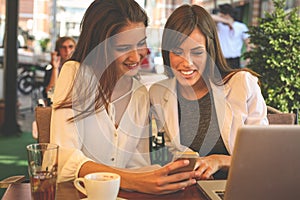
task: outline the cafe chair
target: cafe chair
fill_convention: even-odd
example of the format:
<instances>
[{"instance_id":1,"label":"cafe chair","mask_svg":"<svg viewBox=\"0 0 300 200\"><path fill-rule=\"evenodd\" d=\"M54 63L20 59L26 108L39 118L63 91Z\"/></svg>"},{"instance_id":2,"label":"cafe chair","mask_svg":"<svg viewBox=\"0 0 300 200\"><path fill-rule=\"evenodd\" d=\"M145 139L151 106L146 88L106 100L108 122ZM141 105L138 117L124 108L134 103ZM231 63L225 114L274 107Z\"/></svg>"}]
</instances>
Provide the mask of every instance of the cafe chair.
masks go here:
<instances>
[{"instance_id":1,"label":"cafe chair","mask_svg":"<svg viewBox=\"0 0 300 200\"><path fill-rule=\"evenodd\" d=\"M292 125L294 124L298 124L298 111L296 111L292 113L286 113L282 112L279 110L273 107L269 106L267 106L267 113L268 111L267 117L270 125L271 124L288 124Z\"/></svg>"},{"instance_id":2,"label":"cafe chair","mask_svg":"<svg viewBox=\"0 0 300 200\"><path fill-rule=\"evenodd\" d=\"M35 116L37 128L38 135L37 139L39 143L49 143L50 141L50 123L51 119L52 107L50 106L43 107L41 106L37 106L35 109ZM18 175L16 176L11 176L0 181L0 188L7 188L10 184L15 183L20 183L26 180L24 175Z\"/></svg>"},{"instance_id":3,"label":"cafe chair","mask_svg":"<svg viewBox=\"0 0 300 200\"><path fill-rule=\"evenodd\" d=\"M52 107L50 106L43 107L39 106L38 105L35 109L35 117L36 121L37 129L38 134L37 139L39 143L49 143L50 141L50 125L51 119Z\"/></svg>"}]
</instances>

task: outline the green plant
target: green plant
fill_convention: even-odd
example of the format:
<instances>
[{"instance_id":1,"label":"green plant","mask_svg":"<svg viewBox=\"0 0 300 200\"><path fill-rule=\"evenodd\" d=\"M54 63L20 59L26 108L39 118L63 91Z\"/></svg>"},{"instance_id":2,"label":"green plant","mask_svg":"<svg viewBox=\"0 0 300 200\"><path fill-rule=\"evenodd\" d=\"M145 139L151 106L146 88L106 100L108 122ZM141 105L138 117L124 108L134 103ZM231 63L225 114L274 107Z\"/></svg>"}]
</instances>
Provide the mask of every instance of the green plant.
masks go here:
<instances>
[{"instance_id":1,"label":"green plant","mask_svg":"<svg viewBox=\"0 0 300 200\"><path fill-rule=\"evenodd\" d=\"M48 38L43 39L39 40L39 43L43 52L46 52L48 45L50 41L50 39Z\"/></svg>"},{"instance_id":2,"label":"green plant","mask_svg":"<svg viewBox=\"0 0 300 200\"><path fill-rule=\"evenodd\" d=\"M266 100L267 104L280 110L285 112L289 112L300 107L300 30L300 19L297 13L299 8L296 8L289 12L284 10L286 0L273 0L275 10L271 13L265 13L265 18L260 18L258 26L249 27L250 40L253 45L254 46L250 52L243 53L245 58L250 58L250 63L246 66L261 74L262 92Z\"/></svg>"}]
</instances>

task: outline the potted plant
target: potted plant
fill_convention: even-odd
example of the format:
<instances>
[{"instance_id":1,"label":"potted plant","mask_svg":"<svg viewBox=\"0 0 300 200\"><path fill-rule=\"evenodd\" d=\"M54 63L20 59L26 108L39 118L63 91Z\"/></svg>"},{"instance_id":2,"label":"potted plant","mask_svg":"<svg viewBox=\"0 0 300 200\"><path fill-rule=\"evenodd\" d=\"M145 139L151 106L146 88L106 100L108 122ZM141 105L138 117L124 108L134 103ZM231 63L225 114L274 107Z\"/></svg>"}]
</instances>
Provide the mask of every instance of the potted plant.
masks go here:
<instances>
[{"instance_id":1,"label":"potted plant","mask_svg":"<svg viewBox=\"0 0 300 200\"><path fill-rule=\"evenodd\" d=\"M44 38L46 39L42 39L39 41L40 47L41 45L42 52L46 52L46 51L48 47L48 43L49 45L50 39L48 38Z\"/></svg>"},{"instance_id":2,"label":"potted plant","mask_svg":"<svg viewBox=\"0 0 300 200\"><path fill-rule=\"evenodd\" d=\"M274 107L284 112L290 112L300 107L300 31L300 19L298 15L298 11L299 7L289 11L285 11L284 9L286 2L285 0L273 0L275 10L271 13L265 13L265 18L259 18L259 26L250 26L249 29L250 39L253 46L252 51L244 53L244 58L250 58L250 63L246 66L261 74L262 92L266 100L267 105Z\"/></svg>"}]
</instances>

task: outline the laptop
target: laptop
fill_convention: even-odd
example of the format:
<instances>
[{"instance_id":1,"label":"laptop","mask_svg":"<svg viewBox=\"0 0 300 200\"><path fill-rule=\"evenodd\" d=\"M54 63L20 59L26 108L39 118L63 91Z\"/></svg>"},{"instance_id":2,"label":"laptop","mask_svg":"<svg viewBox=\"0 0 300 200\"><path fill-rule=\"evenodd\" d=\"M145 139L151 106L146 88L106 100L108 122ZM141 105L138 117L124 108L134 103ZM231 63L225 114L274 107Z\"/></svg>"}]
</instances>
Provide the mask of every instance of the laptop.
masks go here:
<instances>
[{"instance_id":1,"label":"laptop","mask_svg":"<svg viewBox=\"0 0 300 200\"><path fill-rule=\"evenodd\" d=\"M260 126L248 125L240 128L237 134L235 145L232 156L232 161L227 180L203 180L197 182L201 190L212 200L267 200L300 199L300 125L276 125Z\"/></svg>"}]
</instances>

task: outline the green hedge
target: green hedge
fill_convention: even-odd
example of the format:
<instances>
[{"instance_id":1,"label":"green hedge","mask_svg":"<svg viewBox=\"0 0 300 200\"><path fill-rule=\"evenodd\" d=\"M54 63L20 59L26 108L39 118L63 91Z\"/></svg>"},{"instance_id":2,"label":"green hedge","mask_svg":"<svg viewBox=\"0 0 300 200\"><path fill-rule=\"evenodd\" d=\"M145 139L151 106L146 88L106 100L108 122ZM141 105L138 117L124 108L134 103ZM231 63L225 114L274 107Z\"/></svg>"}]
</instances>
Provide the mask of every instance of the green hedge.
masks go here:
<instances>
[{"instance_id":1,"label":"green hedge","mask_svg":"<svg viewBox=\"0 0 300 200\"><path fill-rule=\"evenodd\" d=\"M262 92L266 100L267 104L280 110L286 112L290 112L300 107L300 44L300 19L298 15L299 7L288 12L284 10L285 4L286 4L285 0L273 0L275 9L272 13L265 13L265 18L260 18L258 26L249 27L250 40L253 47L251 51L244 53L244 58L250 58L250 63L246 66L261 74Z\"/></svg>"}]
</instances>

